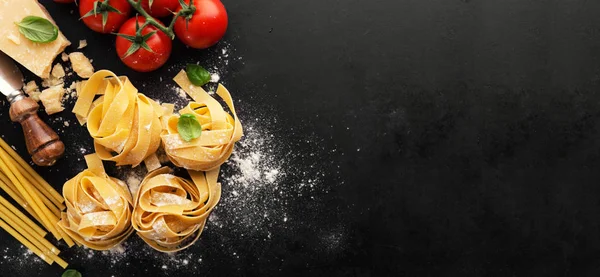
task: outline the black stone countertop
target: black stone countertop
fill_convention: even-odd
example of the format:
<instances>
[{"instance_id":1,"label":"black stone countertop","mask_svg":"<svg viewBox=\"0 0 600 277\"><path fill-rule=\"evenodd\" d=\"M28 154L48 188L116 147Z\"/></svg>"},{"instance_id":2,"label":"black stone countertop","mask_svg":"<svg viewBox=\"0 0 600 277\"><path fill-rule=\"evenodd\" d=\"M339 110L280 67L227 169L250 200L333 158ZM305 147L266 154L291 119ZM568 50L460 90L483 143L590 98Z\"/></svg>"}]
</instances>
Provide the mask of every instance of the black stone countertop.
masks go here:
<instances>
[{"instance_id":1,"label":"black stone countertop","mask_svg":"<svg viewBox=\"0 0 600 277\"><path fill-rule=\"evenodd\" d=\"M600 25L599 1L491 1L469 0L321 1L224 0L231 21L224 41L209 50L195 51L175 42L173 56L164 68L149 74L135 73L123 66L114 52L114 36L96 34L79 22L75 6L42 1L70 41L88 40L84 53L94 60L94 66L128 76L143 93L165 102L176 98L171 79L187 62L197 62L217 72L232 93L247 136L237 149L237 159L222 167L223 198L199 241L192 248L171 256L154 252L134 235L128 240L123 252L102 253L59 244L63 257L86 276L280 276L597 276L600 244ZM56 166L37 170L57 188L84 168L82 155L92 152L92 142L85 128L76 125L69 100L66 111L49 119L66 142L68 154ZM25 252L11 236L0 231L0 270L24 276L59 276L63 269L45 264ZM20 128L10 122L5 101L0 112L1 135L25 155ZM122 178L124 171L105 163L110 173Z\"/></svg>"}]
</instances>

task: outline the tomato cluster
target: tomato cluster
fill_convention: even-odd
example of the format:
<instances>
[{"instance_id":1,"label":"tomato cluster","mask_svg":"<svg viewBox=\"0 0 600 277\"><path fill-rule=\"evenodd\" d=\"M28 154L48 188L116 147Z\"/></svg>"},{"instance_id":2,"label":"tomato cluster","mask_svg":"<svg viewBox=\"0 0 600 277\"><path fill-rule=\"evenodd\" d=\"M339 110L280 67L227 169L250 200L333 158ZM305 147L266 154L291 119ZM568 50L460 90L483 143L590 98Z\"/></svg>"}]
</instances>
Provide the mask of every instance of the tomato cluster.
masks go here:
<instances>
[{"instance_id":1,"label":"tomato cluster","mask_svg":"<svg viewBox=\"0 0 600 277\"><path fill-rule=\"evenodd\" d=\"M116 42L116 51L123 62L132 69L143 72L153 71L163 65L171 54L172 46L172 38L164 32L170 32L178 37L184 44L196 49L203 49L214 45L222 38L226 31L228 23L228 17L224 6L220 0L184 0L185 4L193 8L190 13L180 12L187 7L183 7L178 0L134 0L134 4L139 3L141 7L152 19L148 19L143 16L131 16L136 9L130 4L131 0L80 0L78 4L80 15L84 24L94 31L102 33L114 33L118 31ZM173 23L167 27L155 18L164 18L169 16L175 16ZM151 24L144 24L147 20L161 23L159 28ZM71 3L75 0L53 0L59 3ZM188 6L187 11L191 11Z\"/></svg>"}]
</instances>

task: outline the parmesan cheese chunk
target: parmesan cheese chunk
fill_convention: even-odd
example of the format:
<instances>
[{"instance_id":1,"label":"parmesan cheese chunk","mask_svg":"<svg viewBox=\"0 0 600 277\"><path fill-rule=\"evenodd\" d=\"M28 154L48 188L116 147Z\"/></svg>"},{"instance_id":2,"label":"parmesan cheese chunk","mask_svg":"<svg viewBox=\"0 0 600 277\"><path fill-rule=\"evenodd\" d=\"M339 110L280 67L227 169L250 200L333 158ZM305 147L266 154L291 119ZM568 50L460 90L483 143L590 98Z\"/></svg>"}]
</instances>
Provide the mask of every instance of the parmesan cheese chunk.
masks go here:
<instances>
[{"instance_id":1,"label":"parmesan cheese chunk","mask_svg":"<svg viewBox=\"0 0 600 277\"><path fill-rule=\"evenodd\" d=\"M46 113L49 115L63 111L64 107L62 105L62 98L64 94L64 88L61 86L54 86L47 89L43 90L39 97L42 103L45 108Z\"/></svg>"},{"instance_id":2,"label":"parmesan cheese chunk","mask_svg":"<svg viewBox=\"0 0 600 277\"><path fill-rule=\"evenodd\" d=\"M42 87L46 88L55 86L62 85L64 82L63 78L57 78L51 75L49 78L45 79L42 80Z\"/></svg>"},{"instance_id":3,"label":"parmesan cheese chunk","mask_svg":"<svg viewBox=\"0 0 600 277\"><path fill-rule=\"evenodd\" d=\"M60 64L56 64L53 68L51 73L53 77L59 78L63 78L65 76L65 72L63 66Z\"/></svg>"},{"instance_id":4,"label":"parmesan cheese chunk","mask_svg":"<svg viewBox=\"0 0 600 277\"><path fill-rule=\"evenodd\" d=\"M64 79L65 73L64 69L61 64L56 64L53 68L51 72L51 76L49 78L43 79L42 86L43 87L48 88L46 87L51 87L59 85L62 85L64 82L63 77Z\"/></svg>"},{"instance_id":5,"label":"parmesan cheese chunk","mask_svg":"<svg viewBox=\"0 0 600 277\"><path fill-rule=\"evenodd\" d=\"M68 53L67 55L64 51L62 54L61 52L61 58L63 62L65 62L69 61L69 58Z\"/></svg>"},{"instance_id":6,"label":"parmesan cheese chunk","mask_svg":"<svg viewBox=\"0 0 600 277\"><path fill-rule=\"evenodd\" d=\"M41 101L39 97L41 93L35 81L30 81L23 87L23 91L31 98L37 102Z\"/></svg>"},{"instance_id":7,"label":"parmesan cheese chunk","mask_svg":"<svg viewBox=\"0 0 600 277\"><path fill-rule=\"evenodd\" d=\"M0 50L9 56L32 72L40 77L45 78L49 77L53 61L70 43L60 31L56 40L48 43L34 43L21 35L15 22L20 22L25 16L37 16L47 19L54 24L56 24L48 14L46 10L35 0L0 0Z\"/></svg>"},{"instance_id":8,"label":"parmesan cheese chunk","mask_svg":"<svg viewBox=\"0 0 600 277\"><path fill-rule=\"evenodd\" d=\"M73 69L77 74L78 75L83 78L89 78L94 73L94 69L89 59L86 57L80 52L74 52L69 54L69 57L71 61Z\"/></svg>"}]
</instances>

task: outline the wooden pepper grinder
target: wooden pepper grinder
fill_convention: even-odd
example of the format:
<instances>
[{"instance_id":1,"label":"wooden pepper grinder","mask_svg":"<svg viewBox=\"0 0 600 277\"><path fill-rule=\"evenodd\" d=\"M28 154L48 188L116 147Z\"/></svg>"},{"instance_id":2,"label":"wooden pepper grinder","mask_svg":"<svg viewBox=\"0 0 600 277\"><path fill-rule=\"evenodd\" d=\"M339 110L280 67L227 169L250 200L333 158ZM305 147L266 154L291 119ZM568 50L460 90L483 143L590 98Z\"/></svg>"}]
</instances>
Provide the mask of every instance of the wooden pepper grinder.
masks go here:
<instances>
[{"instance_id":1,"label":"wooden pepper grinder","mask_svg":"<svg viewBox=\"0 0 600 277\"><path fill-rule=\"evenodd\" d=\"M31 156L34 163L41 166L51 166L64 154L64 145L56 133L45 123L41 120L37 114L39 106L34 100L25 96L21 90L23 83L23 78L21 72L11 59L0 51L0 90L7 98L11 105L9 112L12 121L18 122L22 125L28 151Z\"/></svg>"}]
</instances>

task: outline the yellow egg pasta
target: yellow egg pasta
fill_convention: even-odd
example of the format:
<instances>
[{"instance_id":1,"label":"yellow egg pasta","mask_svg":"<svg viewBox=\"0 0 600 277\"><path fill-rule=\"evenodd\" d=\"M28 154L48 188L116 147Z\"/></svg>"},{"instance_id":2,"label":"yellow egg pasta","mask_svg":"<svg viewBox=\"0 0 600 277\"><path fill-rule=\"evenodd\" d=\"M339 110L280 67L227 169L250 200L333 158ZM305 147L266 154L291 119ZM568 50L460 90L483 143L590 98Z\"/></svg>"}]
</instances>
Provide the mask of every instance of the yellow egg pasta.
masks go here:
<instances>
[{"instance_id":1,"label":"yellow egg pasta","mask_svg":"<svg viewBox=\"0 0 600 277\"><path fill-rule=\"evenodd\" d=\"M47 233L44 228L54 235L55 239L63 239L70 248L75 242L56 225L63 205L64 199L36 172L0 137L0 190L2 190L37 221L42 227L38 226L34 221L16 207L7 199L0 195L0 227L27 248L49 264L56 263L65 269L68 264L58 256L60 252L52 243L45 239Z\"/></svg>"},{"instance_id":2,"label":"yellow egg pasta","mask_svg":"<svg viewBox=\"0 0 600 277\"><path fill-rule=\"evenodd\" d=\"M225 107L200 87L191 84L185 72L181 71L173 80L194 100L176 114L172 113L175 105L168 104L161 105L138 92L126 77L118 77L108 70L99 70L86 83L78 87L79 98L73 110L81 124L87 124L88 131L94 140L96 154L85 156L89 168L64 184L63 193L67 209L58 225L78 243L97 250L108 249L123 241L134 231L150 246L162 252L175 252L187 248L199 239L207 219L221 197L221 185L217 181L221 165L230 157L235 143L241 139L243 132L242 126L237 116L231 95L224 86L219 85L216 92L226 105ZM101 160L115 161L117 166L128 165L137 166L143 161L150 172L143 180L133 199L122 182L106 175ZM192 114L201 126L202 132L198 138L186 142L180 135L177 127L179 119L182 114ZM188 170L191 180L175 176L168 167L162 167L155 153L162 142L166 155L174 165Z\"/></svg>"},{"instance_id":3,"label":"yellow egg pasta","mask_svg":"<svg viewBox=\"0 0 600 277\"><path fill-rule=\"evenodd\" d=\"M229 158L233 150L235 142L239 141L243 134L242 126L236 114L233 102L230 94L224 86L219 85L216 94L220 96L227 105L233 116L226 112L220 103L200 87L191 84L183 70L173 80L194 100L183 109L178 114L193 114L202 126L202 132L199 138L187 142L178 134L177 125L180 116L176 114L163 117L163 131L161 137L166 154L175 165L189 170L208 171L218 168Z\"/></svg>"},{"instance_id":4,"label":"yellow egg pasta","mask_svg":"<svg viewBox=\"0 0 600 277\"><path fill-rule=\"evenodd\" d=\"M174 252L182 250L192 245L200 236L209 215L220 199L221 191L221 186L217 181L219 169L206 172L188 171L193 181L171 175L169 167L163 167L150 173L144 178L136 195L132 220L132 224L138 235L149 245L158 251L167 252Z\"/></svg>"},{"instance_id":5,"label":"yellow egg pasta","mask_svg":"<svg viewBox=\"0 0 600 277\"><path fill-rule=\"evenodd\" d=\"M96 154L85 156L88 168L63 184L63 195L67 208L66 212L62 212L62 217L58 225L78 243L95 250L107 250L122 242L131 235L134 230L131 225L132 207L133 203L131 195L125 183L115 178L111 178L105 173L102 162Z\"/></svg>"},{"instance_id":6,"label":"yellow egg pasta","mask_svg":"<svg viewBox=\"0 0 600 277\"><path fill-rule=\"evenodd\" d=\"M101 159L116 162L117 166L128 165L137 166L148 157L155 153L160 144L160 136L162 125L159 118L163 115L164 109L154 101L142 94L133 86L127 77L117 77L113 72L106 70L100 70L92 75L80 89L78 93L79 97L73 110L81 124L87 124L87 129L93 138L96 152ZM97 95L102 95L98 99L94 100Z\"/></svg>"}]
</instances>

